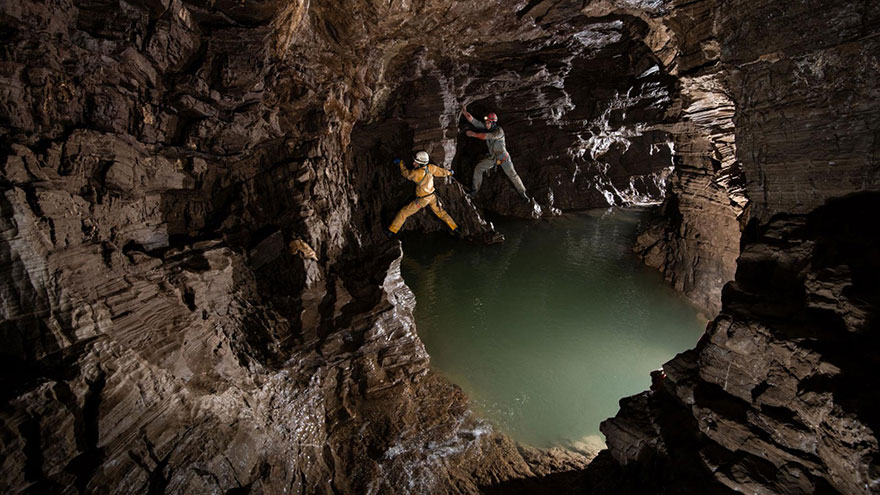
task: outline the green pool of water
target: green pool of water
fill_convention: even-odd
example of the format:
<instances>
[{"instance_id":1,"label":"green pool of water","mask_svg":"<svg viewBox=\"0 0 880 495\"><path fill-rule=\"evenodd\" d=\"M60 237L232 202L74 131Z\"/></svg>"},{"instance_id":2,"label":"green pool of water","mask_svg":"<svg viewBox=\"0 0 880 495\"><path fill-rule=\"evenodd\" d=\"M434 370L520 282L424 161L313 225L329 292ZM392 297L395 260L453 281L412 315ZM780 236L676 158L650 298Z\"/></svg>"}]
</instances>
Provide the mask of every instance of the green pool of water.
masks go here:
<instances>
[{"instance_id":1,"label":"green pool of water","mask_svg":"<svg viewBox=\"0 0 880 495\"><path fill-rule=\"evenodd\" d=\"M572 214L541 223L511 220L494 223L507 239L502 245L479 246L440 235L405 234L403 276L417 296L416 319L418 331L432 359L432 366L465 390L475 410L517 440L536 446L598 441L600 422L617 414L619 398L645 391L650 385L649 372L697 342L706 324L697 311L664 283L657 272L644 266L631 250L642 211L613 209Z\"/></svg>"}]
</instances>

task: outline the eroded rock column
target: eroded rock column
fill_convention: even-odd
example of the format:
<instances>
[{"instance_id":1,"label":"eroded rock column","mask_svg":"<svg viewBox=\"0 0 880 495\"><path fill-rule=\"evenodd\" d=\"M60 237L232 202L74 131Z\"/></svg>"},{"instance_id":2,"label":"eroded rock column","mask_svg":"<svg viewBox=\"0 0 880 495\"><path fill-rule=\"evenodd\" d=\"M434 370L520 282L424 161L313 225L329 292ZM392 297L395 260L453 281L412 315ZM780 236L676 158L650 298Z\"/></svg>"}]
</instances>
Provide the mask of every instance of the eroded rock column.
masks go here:
<instances>
[{"instance_id":1,"label":"eroded rock column","mask_svg":"<svg viewBox=\"0 0 880 495\"><path fill-rule=\"evenodd\" d=\"M880 302L875 285L879 244L875 231L865 231L859 219L878 212L877 142L863 129L877 127L877 113L864 113L878 95L877 30L880 11L865 4L816 2L786 5L739 2L722 6L718 19L722 64L729 65L728 83L737 106L736 121L737 154L747 178L747 192L753 203L750 226L745 230L735 280L724 288L722 309L695 350L687 351L664 365L665 376L656 372L654 390L621 401L621 413L603 424L612 455L630 492L665 487L682 492L834 493L873 494L878 489L876 398L865 375L876 363L867 348L876 347L874 325ZM836 65L849 68L831 73L817 68ZM842 54L863 53L858 60Z\"/></svg>"}]
</instances>

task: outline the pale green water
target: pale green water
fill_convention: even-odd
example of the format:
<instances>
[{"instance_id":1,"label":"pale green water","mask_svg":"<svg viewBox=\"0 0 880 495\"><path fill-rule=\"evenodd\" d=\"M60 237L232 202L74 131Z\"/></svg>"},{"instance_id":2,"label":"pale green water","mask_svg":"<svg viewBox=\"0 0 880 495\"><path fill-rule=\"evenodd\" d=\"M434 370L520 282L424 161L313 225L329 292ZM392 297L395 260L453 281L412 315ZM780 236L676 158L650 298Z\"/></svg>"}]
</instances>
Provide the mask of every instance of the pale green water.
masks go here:
<instances>
[{"instance_id":1,"label":"pale green water","mask_svg":"<svg viewBox=\"0 0 880 495\"><path fill-rule=\"evenodd\" d=\"M516 439L539 447L599 436L599 422L616 414L620 398L649 389L649 372L697 343L706 322L698 318L697 311L664 283L657 272L644 266L631 251L641 212L615 209L573 214L547 222L503 221L495 225L508 239L500 246L477 246L440 235L407 235L404 239L403 276L417 296L416 319L418 331L432 359L432 367L463 388L472 401L474 409Z\"/></svg>"}]
</instances>

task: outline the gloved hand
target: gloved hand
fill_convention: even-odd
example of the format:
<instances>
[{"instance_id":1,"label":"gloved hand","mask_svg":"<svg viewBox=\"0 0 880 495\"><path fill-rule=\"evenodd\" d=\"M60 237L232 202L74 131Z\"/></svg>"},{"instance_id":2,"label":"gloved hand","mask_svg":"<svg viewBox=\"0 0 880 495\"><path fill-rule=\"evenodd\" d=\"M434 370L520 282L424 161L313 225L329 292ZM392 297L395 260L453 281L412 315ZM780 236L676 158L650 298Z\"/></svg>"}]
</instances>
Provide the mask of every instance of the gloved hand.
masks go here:
<instances>
[{"instance_id":1,"label":"gloved hand","mask_svg":"<svg viewBox=\"0 0 880 495\"><path fill-rule=\"evenodd\" d=\"M467 130L466 133L466 135L470 137L474 137L476 134L476 133L470 130Z\"/></svg>"},{"instance_id":2,"label":"gloved hand","mask_svg":"<svg viewBox=\"0 0 880 495\"><path fill-rule=\"evenodd\" d=\"M402 160L398 158L395 158L393 162L394 165L398 165L400 164Z\"/></svg>"}]
</instances>

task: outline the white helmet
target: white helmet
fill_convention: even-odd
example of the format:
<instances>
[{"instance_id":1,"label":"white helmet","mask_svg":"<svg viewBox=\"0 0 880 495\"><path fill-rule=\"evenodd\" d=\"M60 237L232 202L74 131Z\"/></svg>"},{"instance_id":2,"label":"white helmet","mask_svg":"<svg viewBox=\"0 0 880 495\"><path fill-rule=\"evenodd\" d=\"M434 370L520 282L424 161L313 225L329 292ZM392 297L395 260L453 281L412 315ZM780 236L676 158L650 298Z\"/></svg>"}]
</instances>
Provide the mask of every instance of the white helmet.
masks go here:
<instances>
[{"instance_id":1,"label":"white helmet","mask_svg":"<svg viewBox=\"0 0 880 495\"><path fill-rule=\"evenodd\" d=\"M415 158L415 162L424 165L428 164L429 160L429 156L427 152L423 151L419 151L418 153L417 151Z\"/></svg>"}]
</instances>

